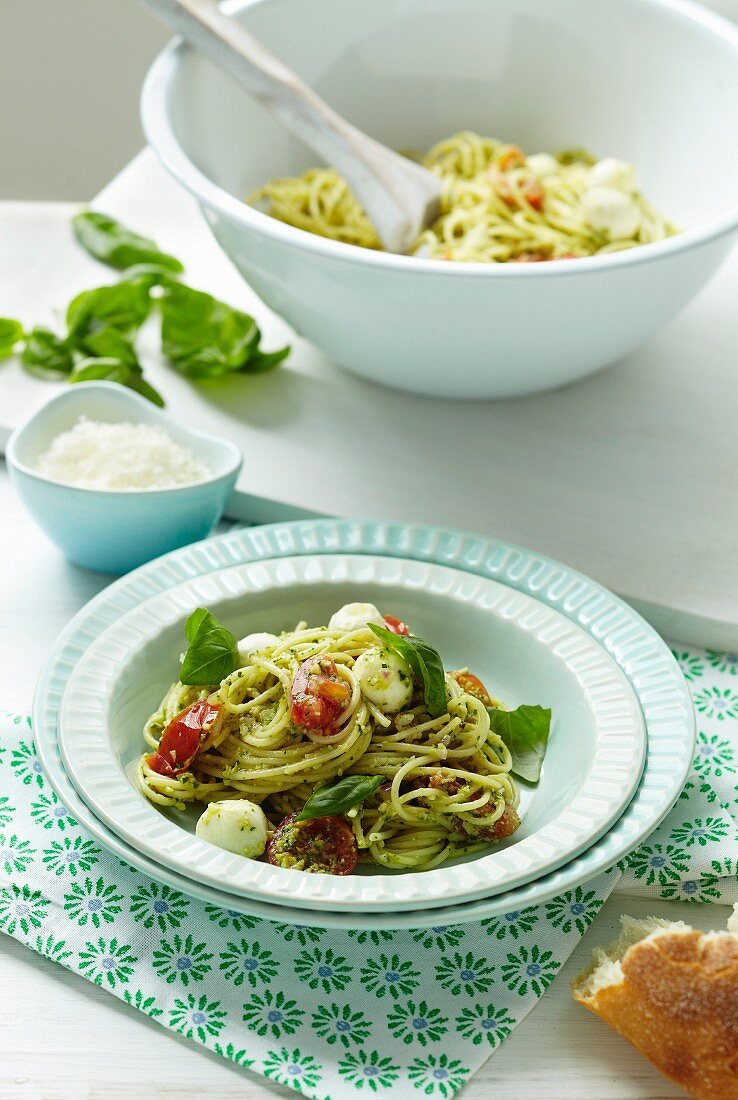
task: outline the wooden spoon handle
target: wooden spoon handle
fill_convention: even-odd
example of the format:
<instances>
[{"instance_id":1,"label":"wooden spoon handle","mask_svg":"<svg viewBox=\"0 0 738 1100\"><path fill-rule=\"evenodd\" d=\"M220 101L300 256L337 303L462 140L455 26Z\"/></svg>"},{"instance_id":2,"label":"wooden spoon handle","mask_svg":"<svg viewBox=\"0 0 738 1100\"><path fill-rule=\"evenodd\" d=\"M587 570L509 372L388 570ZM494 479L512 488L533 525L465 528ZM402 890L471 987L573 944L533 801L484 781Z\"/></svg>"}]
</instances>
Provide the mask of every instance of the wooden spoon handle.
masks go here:
<instances>
[{"instance_id":1,"label":"wooden spoon handle","mask_svg":"<svg viewBox=\"0 0 738 1100\"><path fill-rule=\"evenodd\" d=\"M299 137L345 177L364 207L384 245L390 251L405 252L422 228L436 215L441 184L432 174L369 137L344 119L318 96L304 81L234 19L222 14L215 0L143 0L164 21L235 78Z\"/></svg>"}]
</instances>

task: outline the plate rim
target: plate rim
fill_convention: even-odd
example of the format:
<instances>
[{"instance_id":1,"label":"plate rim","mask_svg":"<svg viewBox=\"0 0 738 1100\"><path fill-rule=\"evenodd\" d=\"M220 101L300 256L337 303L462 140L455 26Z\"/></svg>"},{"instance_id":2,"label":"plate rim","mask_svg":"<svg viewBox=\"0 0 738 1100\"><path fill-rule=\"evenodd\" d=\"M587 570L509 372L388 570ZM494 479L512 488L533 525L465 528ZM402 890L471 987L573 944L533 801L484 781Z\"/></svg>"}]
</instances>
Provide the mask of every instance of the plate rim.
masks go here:
<instances>
[{"instance_id":1,"label":"plate rim","mask_svg":"<svg viewBox=\"0 0 738 1100\"><path fill-rule=\"evenodd\" d=\"M609 870L656 828L676 802L691 765L696 737L694 710L689 690L667 645L637 613L598 583L544 555L505 542L448 527L365 520L310 519L241 529L209 538L161 557L120 578L82 607L59 636L39 676L33 709L39 755L52 786L63 801L77 804L76 818L106 847L149 876L170 882L178 889L234 910L237 906L268 919L293 923L301 917L306 924L323 922L324 927L354 927L358 919L373 928L434 926L442 919L457 923L486 918L524 905L537 904L596 877L600 869L590 867L591 852L612 846L612 833L622 833L651 768L650 753L637 795L616 825L587 852L533 884L480 901L432 910L410 910L406 913L338 915L269 905L226 895L169 872L120 842L83 804L64 771L55 738L58 702L71 666L63 657L64 646L77 630L84 634L86 622L102 603L111 601L110 620L126 609L125 598L132 585L142 585L153 593L224 564L283 556L290 552L336 551L401 554L444 564L454 560L464 570L490 576L504 559L511 567L510 588L537 591L549 570L568 601L564 614L588 624L596 607L610 616L621 611L647 643L640 656L657 655L669 671L680 726L689 744L680 768L673 772L665 787L663 777L657 776L655 798L658 804L643 827L630 828L630 836L606 860ZM647 697L649 707L668 708L645 670L636 682L629 676L639 699ZM217 550L221 559L213 562L213 550ZM156 585L150 577L155 571L159 575Z\"/></svg>"},{"instance_id":2,"label":"plate rim","mask_svg":"<svg viewBox=\"0 0 738 1100\"><path fill-rule=\"evenodd\" d=\"M622 815L638 787L645 763L647 732L641 706L623 670L590 633L552 606L489 577L472 575L452 566L395 557L363 554L312 554L231 565L174 586L144 600L102 631L80 657L67 680L58 723L58 739L65 770L84 802L109 829L139 851L176 872L232 893L293 906L365 911L391 910L459 904L522 886L568 862L592 846ZM249 593L294 586L342 584L396 586L407 591L429 590L454 601L460 609L472 606L536 640L537 644L568 671L590 713L595 729L595 751L583 786L556 815L534 833L503 849L492 849L468 863L396 875L354 876L349 880L331 876L311 876L243 859L199 840L144 799L111 751L106 731L110 699L121 682L121 669L144 644L155 643L162 632L205 601L243 600Z\"/></svg>"}]
</instances>

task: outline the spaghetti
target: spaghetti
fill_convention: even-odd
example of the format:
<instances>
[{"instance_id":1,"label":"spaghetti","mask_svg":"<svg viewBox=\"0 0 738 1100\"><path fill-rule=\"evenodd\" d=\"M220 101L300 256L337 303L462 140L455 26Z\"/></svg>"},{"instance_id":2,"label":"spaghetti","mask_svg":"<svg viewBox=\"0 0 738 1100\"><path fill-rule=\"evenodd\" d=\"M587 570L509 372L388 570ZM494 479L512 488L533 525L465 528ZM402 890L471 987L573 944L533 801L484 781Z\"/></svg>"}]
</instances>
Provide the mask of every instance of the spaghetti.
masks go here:
<instances>
[{"instance_id":1,"label":"spaghetti","mask_svg":"<svg viewBox=\"0 0 738 1100\"><path fill-rule=\"evenodd\" d=\"M175 682L145 725L144 738L154 752L140 758L136 777L143 794L158 806L182 809L189 803L246 798L266 811L269 830L285 816L301 812L312 795L344 776L378 777L370 795L346 811L342 820L350 827L359 858L389 868L431 868L456 855L488 846L516 829L518 794L510 774L511 754L502 739L491 730L487 705L499 706L467 671L444 673L439 663L442 712L431 714L422 684L402 657L390 652L366 622L351 626L311 627L304 623L278 637L261 636L268 644L251 653L219 684L197 688ZM161 757L164 735L197 710L201 739L193 756L184 760L184 770L171 767ZM408 630L390 617L380 619L394 633Z\"/></svg>"},{"instance_id":2,"label":"spaghetti","mask_svg":"<svg viewBox=\"0 0 738 1100\"><path fill-rule=\"evenodd\" d=\"M424 166L440 177L444 184L440 217L420 235L410 251L416 257L469 262L527 262L582 257L624 250L664 239L679 231L639 193L631 166L612 160L597 162L584 150L562 151L554 157L542 153L527 158L519 148L466 130L438 143L421 159ZM248 200L278 220L322 237L370 249L381 249L381 243L362 207L343 178L332 168L311 168L299 176L273 180L252 194ZM627 176L609 170L615 164L628 169Z\"/></svg>"}]
</instances>

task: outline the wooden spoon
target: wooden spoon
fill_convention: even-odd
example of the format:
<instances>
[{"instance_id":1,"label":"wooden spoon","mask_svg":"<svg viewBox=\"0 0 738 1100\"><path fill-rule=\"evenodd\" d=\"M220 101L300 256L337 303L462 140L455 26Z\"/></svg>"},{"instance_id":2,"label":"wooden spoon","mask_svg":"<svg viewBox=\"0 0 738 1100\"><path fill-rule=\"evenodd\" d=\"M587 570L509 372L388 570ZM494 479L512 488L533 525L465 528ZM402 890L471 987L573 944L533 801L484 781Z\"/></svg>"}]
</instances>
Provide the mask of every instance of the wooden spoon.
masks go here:
<instances>
[{"instance_id":1,"label":"wooden spoon","mask_svg":"<svg viewBox=\"0 0 738 1100\"><path fill-rule=\"evenodd\" d=\"M277 116L284 125L313 149L345 178L364 208L386 250L399 253L407 252L421 231L438 216L441 191L441 181L429 171L391 150L354 127L331 108L298 76L269 51L234 19L223 15L215 0L143 0L150 9L195 47L238 80L246 90Z\"/></svg>"}]
</instances>

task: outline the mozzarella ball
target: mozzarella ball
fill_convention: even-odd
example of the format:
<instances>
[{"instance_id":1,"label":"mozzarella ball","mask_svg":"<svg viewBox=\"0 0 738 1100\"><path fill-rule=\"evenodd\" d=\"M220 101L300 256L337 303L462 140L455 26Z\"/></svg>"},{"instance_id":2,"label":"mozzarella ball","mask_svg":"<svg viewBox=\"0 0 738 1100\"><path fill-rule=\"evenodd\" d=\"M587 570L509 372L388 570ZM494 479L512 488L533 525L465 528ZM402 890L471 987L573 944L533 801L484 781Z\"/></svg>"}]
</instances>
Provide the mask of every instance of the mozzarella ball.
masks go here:
<instances>
[{"instance_id":1,"label":"mozzarella ball","mask_svg":"<svg viewBox=\"0 0 738 1100\"><path fill-rule=\"evenodd\" d=\"M640 227L641 215L636 203L624 192L611 187L592 187L585 192L582 198L582 205L585 219L593 229L606 232L610 240L634 237Z\"/></svg>"},{"instance_id":2,"label":"mozzarella ball","mask_svg":"<svg viewBox=\"0 0 738 1100\"><path fill-rule=\"evenodd\" d=\"M248 659L251 654L269 649L278 644L279 640L276 635L266 632L256 632L246 636L238 642L238 653L239 667L248 663Z\"/></svg>"},{"instance_id":3,"label":"mozzarella ball","mask_svg":"<svg viewBox=\"0 0 738 1100\"><path fill-rule=\"evenodd\" d=\"M359 684L363 696L381 710L389 714L398 712L410 702L413 694L413 677L411 668L399 655L389 650L380 648L372 648L362 653L356 661L353 670Z\"/></svg>"},{"instance_id":4,"label":"mozzarella ball","mask_svg":"<svg viewBox=\"0 0 738 1100\"><path fill-rule=\"evenodd\" d=\"M267 840L267 820L261 807L245 799L234 799L210 803L196 824L196 836L205 841L235 854L254 859L262 855L265 849Z\"/></svg>"},{"instance_id":5,"label":"mozzarella ball","mask_svg":"<svg viewBox=\"0 0 738 1100\"><path fill-rule=\"evenodd\" d=\"M384 618L377 608L371 603L354 602L345 605L332 615L328 625L329 629L338 631L347 632L358 630L371 623L382 626L386 625Z\"/></svg>"},{"instance_id":6,"label":"mozzarella ball","mask_svg":"<svg viewBox=\"0 0 738 1100\"><path fill-rule=\"evenodd\" d=\"M539 178L544 178L553 174L557 171L559 167L558 163L554 157L547 153L538 153L527 157L526 162L527 167Z\"/></svg>"},{"instance_id":7,"label":"mozzarella ball","mask_svg":"<svg viewBox=\"0 0 738 1100\"><path fill-rule=\"evenodd\" d=\"M738 934L738 903L733 903L733 912L729 918L727 924L728 931Z\"/></svg>"},{"instance_id":8,"label":"mozzarella ball","mask_svg":"<svg viewBox=\"0 0 738 1100\"><path fill-rule=\"evenodd\" d=\"M604 158L596 163L587 173L586 184L587 188L600 187L611 187L630 194L634 193L639 189L634 166L627 162L614 158Z\"/></svg>"}]
</instances>

